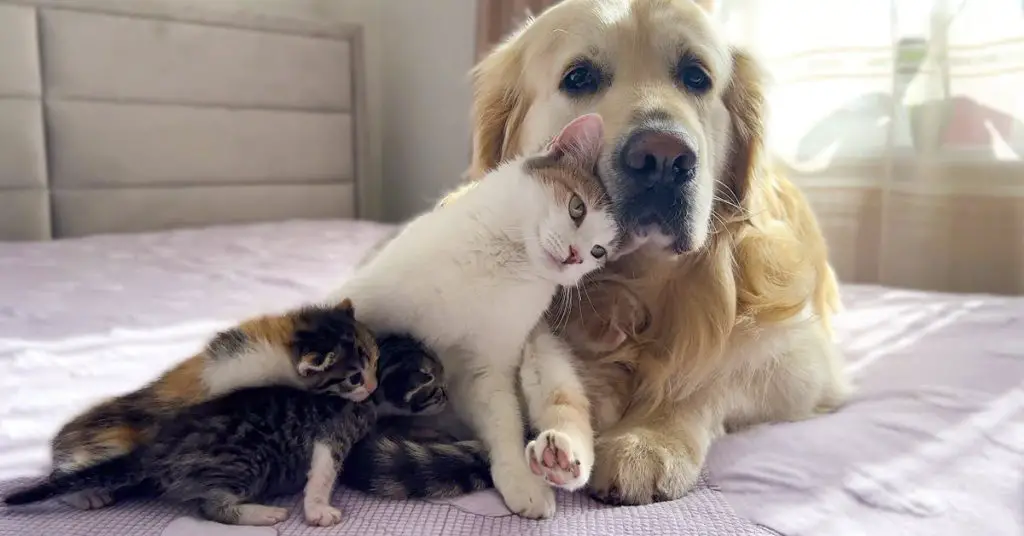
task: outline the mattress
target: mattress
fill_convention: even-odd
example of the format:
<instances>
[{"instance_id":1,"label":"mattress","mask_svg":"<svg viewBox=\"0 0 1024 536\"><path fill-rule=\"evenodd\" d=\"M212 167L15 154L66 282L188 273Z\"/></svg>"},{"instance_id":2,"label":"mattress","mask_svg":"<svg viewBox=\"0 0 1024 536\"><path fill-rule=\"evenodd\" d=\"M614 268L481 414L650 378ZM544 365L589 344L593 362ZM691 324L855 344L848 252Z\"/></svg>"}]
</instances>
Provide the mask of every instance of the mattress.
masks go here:
<instances>
[{"instance_id":1,"label":"mattress","mask_svg":"<svg viewBox=\"0 0 1024 536\"><path fill-rule=\"evenodd\" d=\"M334 499L346 516L338 527L312 529L302 523L297 496L276 501L293 509L293 518L275 528L227 527L196 519L191 508L148 502L130 502L83 513L54 502L18 509L0 508L0 536L20 534L88 535L241 536L317 534L366 535L566 535L903 534L1022 534L1024 520L1024 299L943 295L848 285L845 290L848 309L839 317L837 330L860 388L855 399L839 413L803 422L762 426L721 439L713 448L706 472L695 490L680 500L639 507L607 507L579 494L560 493L558 515L547 521L523 520L509 513L493 490L445 501L387 501L339 488ZM387 225L349 221L296 221L143 234L98 236L45 243L0 243L0 493L44 473L48 467L48 441L59 425L93 401L134 388L198 349L212 332L253 314L283 310L303 301L320 298L348 277L364 252L395 228Z\"/></svg>"}]
</instances>

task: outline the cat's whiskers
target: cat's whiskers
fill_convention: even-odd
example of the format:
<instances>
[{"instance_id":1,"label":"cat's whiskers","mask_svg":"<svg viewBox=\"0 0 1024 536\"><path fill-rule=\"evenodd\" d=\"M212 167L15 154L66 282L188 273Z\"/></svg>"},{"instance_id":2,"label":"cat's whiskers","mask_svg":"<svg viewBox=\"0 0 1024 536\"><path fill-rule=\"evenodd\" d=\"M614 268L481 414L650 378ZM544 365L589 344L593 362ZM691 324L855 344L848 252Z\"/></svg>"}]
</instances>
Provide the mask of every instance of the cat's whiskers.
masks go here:
<instances>
[{"instance_id":1,"label":"cat's whiskers","mask_svg":"<svg viewBox=\"0 0 1024 536\"><path fill-rule=\"evenodd\" d=\"M590 307L597 315L598 311L591 298L587 289L587 285L583 284L582 287L582 293L586 295L588 303L590 304ZM582 295L579 309L581 322L585 322L582 304Z\"/></svg>"},{"instance_id":2,"label":"cat's whiskers","mask_svg":"<svg viewBox=\"0 0 1024 536\"><path fill-rule=\"evenodd\" d=\"M566 314L568 300L565 297L566 293L570 292L571 287L562 287L562 291L560 294L560 299L557 300L557 311L550 325L551 328L554 333L560 333L564 324L564 318Z\"/></svg>"},{"instance_id":3,"label":"cat's whiskers","mask_svg":"<svg viewBox=\"0 0 1024 536\"><path fill-rule=\"evenodd\" d=\"M575 284L576 295L576 300L570 300L569 304L570 318L572 311L579 310L581 309L576 304L581 304L582 300L582 284L583 280L579 281ZM570 292L570 298L572 297Z\"/></svg>"},{"instance_id":4,"label":"cat's whiskers","mask_svg":"<svg viewBox=\"0 0 1024 536\"><path fill-rule=\"evenodd\" d=\"M571 319L571 315L574 308L573 290L576 289L577 297L581 297L578 280L573 287L569 287L567 295L567 299L565 299L563 304L565 313L564 313L561 326L559 327L559 331L566 328Z\"/></svg>"}]
</instances>

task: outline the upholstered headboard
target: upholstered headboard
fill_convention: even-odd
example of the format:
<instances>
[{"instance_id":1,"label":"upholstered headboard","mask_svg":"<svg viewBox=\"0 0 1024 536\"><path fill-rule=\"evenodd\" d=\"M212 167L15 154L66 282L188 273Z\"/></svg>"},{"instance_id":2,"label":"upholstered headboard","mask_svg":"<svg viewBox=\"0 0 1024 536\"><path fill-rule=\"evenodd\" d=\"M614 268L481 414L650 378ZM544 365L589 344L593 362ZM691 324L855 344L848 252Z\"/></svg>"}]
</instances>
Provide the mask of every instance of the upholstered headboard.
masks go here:
<instances>
[{"instance_id":1,"label":"upholstered headboard","mask_svg":"<svg viewBox=\"0 0 1024 536\"><path fill-rule=\"evenodd\" d=\"M271 19L240 10L211 9L199 3L133 0L0 0L0 240L26 240L296 218L359 217L358 194L365 150L361 31L358 26Z\"/></svg>"}]
</instances>

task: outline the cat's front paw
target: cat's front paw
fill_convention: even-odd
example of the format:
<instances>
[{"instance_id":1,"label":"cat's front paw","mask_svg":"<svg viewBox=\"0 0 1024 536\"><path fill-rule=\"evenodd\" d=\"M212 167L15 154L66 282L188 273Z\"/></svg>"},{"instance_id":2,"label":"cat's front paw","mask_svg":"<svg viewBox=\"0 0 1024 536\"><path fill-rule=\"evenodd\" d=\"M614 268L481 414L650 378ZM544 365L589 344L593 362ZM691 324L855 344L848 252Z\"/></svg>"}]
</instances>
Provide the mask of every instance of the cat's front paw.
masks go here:
<instances>
[{"instance_id":1,"label":"cat's front paw","mask_svg":"<svg viewBox=\"0 0 1024 536\"><path fill-rule=\"evenodd\" d=\"M110 492L103 490L90 489L66 495L59 500L77 509L84 510L88 510L102 508L112 504L114 500Z\"/></svg>"},{"instance_id":2,"label":"cat's front paw","mask_svg":"<svg viewBox=\"0 0 1024 536\"><path fill-rule=\"evenodd\" d=\"M527 445L525 450L527 462L533 473L544 478L550 485L570 491L578 490L587 484L592 470L594 455L592 442L588 444L584 441L574 442L570 436L557 430L545 430Z\"/></svg>"},{"instance_id":3,"label":"cat's front paw","mask_svg":"<svg viewBox=\"0 0 1024 536\"><path fill-rule=\"evenodd\" d=\"M324 502L312 501L306 501L304 504L304 513L307 524L313 526L319 526L323 527L336 525L342 520L342 514L340 510Z\"/></svg>"},{"instance_id":4,"label":"cat's front paw","mask_svg":"<svg viewBox=\"0 0 1024 536\"><path fill-rule=\"evenodd\" d=\"M491 471L495 486L509 509L513 512L524 517L532 519L543 519L552 517L556 509L554 490L544 481L530 472L526 467L522 465L522 469L511 467L501 469L495 468Z\"/></svg>"},{"instance_id":5,"label":"cat's front paw","mask_svg":"<svg viewBox=\"0 0 1024 536\"><path fill-rule=\"evenodd\" d=\"M288 510L284 508L257 504L242 504L237 507L237 519L236 523L240 525L257 526L270 526L287 520L289 516Z\"/></svg>"}]
</instances>

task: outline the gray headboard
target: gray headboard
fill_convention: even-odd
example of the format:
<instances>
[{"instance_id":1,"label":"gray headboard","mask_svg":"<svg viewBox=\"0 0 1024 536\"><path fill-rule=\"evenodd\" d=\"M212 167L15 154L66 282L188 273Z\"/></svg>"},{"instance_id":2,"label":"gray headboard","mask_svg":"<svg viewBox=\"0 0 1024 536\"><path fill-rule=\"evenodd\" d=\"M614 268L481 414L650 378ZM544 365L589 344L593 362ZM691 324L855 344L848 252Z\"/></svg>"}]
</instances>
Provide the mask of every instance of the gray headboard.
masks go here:
<instances>
[{"instance_id":1,"label":"gray headboard","mask_svg":"<svg viewBox=\"0 0 1024 536\"><path fill-rule=\"evenodd\" d=\"M362 34L358 26L274 19L205 8L201 4L135 0L0 0L0 240L29 240L295 218L359 217L357 194L366 146L362 64Z\"/></svg>"}]
</instances>

